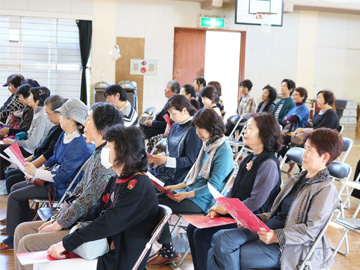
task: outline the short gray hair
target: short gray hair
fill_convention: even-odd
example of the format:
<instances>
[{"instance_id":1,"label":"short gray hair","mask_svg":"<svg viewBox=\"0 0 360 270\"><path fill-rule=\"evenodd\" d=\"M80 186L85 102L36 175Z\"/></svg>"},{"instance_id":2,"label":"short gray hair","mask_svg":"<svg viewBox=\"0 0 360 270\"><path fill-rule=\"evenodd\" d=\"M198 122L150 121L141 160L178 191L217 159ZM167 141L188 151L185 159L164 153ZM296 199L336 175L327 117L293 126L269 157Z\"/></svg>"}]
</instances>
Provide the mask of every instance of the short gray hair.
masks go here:
<instances>
[{"instance_id":1,"label":"short gray hair","mask_svg":"<svg viewBox=\"0 0 360 270\"><path fill-rule=\"evenodd\" d=\"M169 86L172 92L175 92L175 90L178 95L180 92L180 86L179 82L178 82L175 80L172 80L168 81L167 85Z\"/></svg>"}]
</instances>

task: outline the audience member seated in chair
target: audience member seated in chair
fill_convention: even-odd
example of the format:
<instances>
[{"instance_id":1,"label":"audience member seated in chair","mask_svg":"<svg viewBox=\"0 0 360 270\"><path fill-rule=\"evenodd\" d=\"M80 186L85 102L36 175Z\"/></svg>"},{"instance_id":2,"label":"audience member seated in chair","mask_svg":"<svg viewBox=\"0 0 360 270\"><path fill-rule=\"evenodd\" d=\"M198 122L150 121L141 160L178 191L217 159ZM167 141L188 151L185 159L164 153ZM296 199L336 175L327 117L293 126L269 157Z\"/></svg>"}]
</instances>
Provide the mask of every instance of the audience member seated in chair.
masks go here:
<instances>
[{"instance_id":1,"label":"audience member seated in chair","mask_svg":"<svg viewBox=\"0 0 360 270\"><path fill-rule=\"evenodd\" d=\"M241 98L239 100L237 108L237 114L242 117L241 123L238 127L241 131L241 129L246 121L246 115L250 116L249 115L256 112L257 106L256 102L253 96L251 96L250 92L252 88L253 84L250 80L247 79L240 82L240 90L242 94ZM226 131L224 135L229 136L231 132L234 128L234 125L228 122L226 126Z\"/></svg>"},{"instance_id":2,"label":"audience member seated in chair","mask_svg":"<svg viewBox=\"0 0 360 270\"><path fill-rule=\"evenodd\" d=\"M262 231L256 233L245 228L232 229L219 231L213 236L211 248L208 255L208 270L221 269L277 268L284 269L296 269L312 246L315 240L329 219L337 205L337 189L334 183L330 180L327 166L340 155L343 147L343 141L337 131L324 128L319 128L309 135L305 143L305 151L303 157L303 165L304 171L294 175L286 183L275 200L270 212L258 215L261 220L270 228L270 232ZM331 266L334 262L334 258L325 234L311 257L312 269L321 269Z\"/></svg>"},{"instance_id":3,"label":"audience member seated in chair","mask_svg":"<svg viewBox=\"0 0 360 270\"><path fill-rule=\"evenodd\" d=\"M222 116L219 108L217 105L217 104L219 101L218 91L216 90L215 86L209 85L203 88L200 93L201 99L204 106L204 108L212 109L220 116Z\"/></svg>"},{"instance_id":4,"label":"audience member seated in chair","mask_svg":"<svg viewBox=\"0 0 360 270\"><path fill-rule=\"evenodd\" d=\"M129 101L127 99L127 94L125 90L119 85L118 84L114 84L109 86L105 89L104 94L106 101L114 105L120 110L123 115L124 126L137 125L138 125L138 115L136 111Z\"/></svg>"},{"instance_id":5,"label":"audience member seated in chair","mask_svg":"<svg viewBox=\"0 0 360 270\"><path fill-rule=\"evenodd\" d=\"M165 109L166 105L166 103L164 107L158 114L157 114L155 119L153 120L148 120L143 124L140 125L145 135L145 138L148 139L159 134L163 134L165 131L167 124L164 118L163 118L166 113L167 115L167 110ZM173 80L171 80L166 84L165 93L165 98L169 98L174 95L179 94L180 90L180 85L177 81Z\"/></svg>"},{"instance_id":6,"label":"audience member seated in chair","mask_svg":"<svg viewBox=\"0 0 360 270\"><path fill-rule=\"evenodd\" d=\"M7 208L6 232L8 236L0 245L0 249L7 249L13 246L13 237L16 226L23 222L31 220L29 204L28 200L35 198L53 200L52 196L55 192L55 199L57 200L61 198L77 171L81 166L89 157L91 153L82 135L83 129L82 123L86 120L88 108L80 100L74 99L69 99L61 108L57 109L61 115L60 125L64 131L60 136L54 148L54 153L44 165L43 167L37 169L32 163L26 162L25 167L26 173L34 177L29 180L18 183L11 187L11 191L8 197Z\"/></svg>"},{"instance_id":7,"label":"audience member seated in chair","mask_svg":"<svg viewBox=\"0 0 360 270\"><path fill-rule=\"evenodd\" d=\"M282 128L284 146L279 154L284 157L288 149L288 145L291 141L291 132L299 128L305 127L310 116L310 113L308 108L305 104L307 97L307 89L300 87L296 87L292 95L293 100L296 106L292 108L282 120L283 130Z\"/></svg>"},{"instance_id":8,"label":"audience member seated in chair","mask_svg":"<svg viewBox=\"0 0 360 270\"><path fill-rule=\"evenodd\" d=\"M193 86L196 92L196 100L199 102L200 108L203 108L204 106L201 99L200 93L202 89L206 86L206 80L203 78L199 77L194 80Z\"/></svg>"},{"instance_id":9,"label":"audience member seated in chair","mask_svg":"<svg viewBox=\"0 0 360 270\"><path fill-rule=\"evenodd\" d=\"M22 80L24 80L23 76L19 74L13 74L8 77L6 82L7 83L3 84L3 87L7 87L11 94L11 95L6 101L0 109L0 122L5 123L10 113L13 112L23 110L24 106L23 105L20 101L18 95L16 94L18 89L21 85Z\"/></svg>"},{"instance_id":10,"label":"audience member seated in chair","mask_svg":"<svg viewBox=\"0 0 360 270\"><path fill-rule=\"evenodd\" d=\"M279 150L282 142L279 124L273 115L266 113L254 114L248 121L244 136L244 143L254 151L242 160L232 188L226 196L230 198L238 198L255 214L269 212L274 201L280 190L281 180L281 176L278 161L274 153ZM187 233L190 245L194 269L207 269L207 255L210 248L212 236L218 231L224 229L237 228L237 224L233 224L203 229L199 229L190 224L187 229ZM211 217L228 215L227 211L218 204L211 208L208 214Z\"/></svg>"},{"instance_id":11,"label":"audience member seated in chair","mask_svg":"<svg viewBox=\"0 0 360 270\"><path fill-rule=\"evenodd\" d=\"M44 109L44 102L50 95L50 90L45 87L42 86L38 87L34 87L30 89L30 94L28 100L28 105L33 108L34 114L30 128L27 133L27 138L23 140L16 140L19 146L23 148L27 152L28 152L27 156L33 153L36 148L40 145L47 135L49 131L53 125L47 118ZM4 139L4 144L11 144L16 141L9 139Z\"/></svg>"},{"instance_id":12,"label":"audience member seated in chair","mask_svg":"<svg viewBox=\"0 0 360 270\"><path fill-rule=\"evenodd\" d=\"M29 129L31 125L33 117L33 108L30 106L28 106L28 99L30 95L30 90L31 86L27 84L20 86L16 93L19 97L20 102L25 106L23 111L15 112L12 114L16 115L20 114L21 115L21 119L17 127L12 128L10 127L2 127L0 130L0 135L2 138L6 138L6 137L15 135L20 132L27 132Z\"/></svg>"},{"instance_id":13,"label":"audience member seated in chair","mask_svg":"<svg viewBox=\"0 0 360 270\"><path fill-rule=\"evenodd\" d=\"M317 93L317 105L320 110L315 113L312 119L308 121L308 127L303 128L299 128L290 134L294 137L298 136L303 133L308 133L318 128L323 127L332 129L339 130L340 125L338 116L336 112L331 108L335 100L335 97L332 91L328 90L322 90Z\"/></svg>"},{"instance_id":14,"label":"audience member seated in chair","mask_svg":"<svg viewBox=\"0 0 360 270\"><path fill-rule=\"evenodd\" d=\"M289 110L296 106L291 96L292 93L296 86L295 82L289 79L284 79L281 84L281 91L282 99L276 103L276 104L272 113L281 125L283 118L288 114Z\"/></svg>"},{"instance_id":15,"label":"audience member seated in chair","mask_svg":"<svg viewBox=\"0 0 360 270\"><path fill-rule=\"evenodd\" d=\"M27 157L34 153L35 149L40 146L40 145L47 135L53 125L46 117L44 109L44 102L46 98L50 96L50 90L45 87L42 86L38 87L34 87L30 89L30 94L28 100L28 105L33 108L34 113L30 128L27 133L24 139L17 139L15 140L7 138L3 140L4 144L0 148L2 150L11 144L16 142L19 146L24 157ZM20 132L16 135L19 136Z\"/></svg>"},{"instance_id":16,"label":"audience member seated in chair","mask_svg":"<svg viewBox=\"0 0 360 270\"><path fill-rule=\"evenodd\" d=\"M167 206L171 208L174 214L181 213L207 213L212 205L214 200L208 188L207 183L209 183L219 191L222 189L225 180L233 168L232 151L225 139L224 132L225 129L222 118L214 110L204 108L196 113L192 122L196 129L198 135L203 142L203 146L197 159L190 172L188 179L177 185L165 187L167 190L176 194L173 196L159 196L159 203ZM151 256L148 262L147 266L159 266L179 261L181 259L179 254L177 254L172 244L172 239L168 223L157 241L163 246L158 252Z\"/></svg>"},{"instance_id":17,"label":"audience member seated in chair","mask_svg":"<svg viewBox=\"0 0 360 270\"><path fill-rule=\"evenodd\" d=\"M219 100L216 105L220 110L222 118L224 118L225 115L224 104L221 98L222 94L221 88L221 84L217 81L211 81L207 84L210 85L211 85L215 87L218 93L219 99Z\"/></svg>"},{"instance_id":18,"label":"audience member seated in chair","mask_svg":"<svg viewBox=\"0 0 360 270\"><path fill-rule=\"evenodd\" d=\"M257 113L262 112L266 112L271 114L275 106L275 104L274 102L277 96L276 90L272 87L270 85L266 85L263 89L262 96L262 101L260 102L256 111Z\"/></svg>"},{"instance_id":19,"label":"audience member seated in chair","mask_svg":"<svg viewBox=\"0 0 360 270\"><path fill-rule=\"evenodd\" d=\"M115 177L115 172L111 169L106 169L101 163L101 152L106 143L103 137L105 128L123 123L120 111L114 105L106 103L95 103L91 108L88 116L84 124L85 127L84 132L87 137L96 144L96 148L89 160L83 178L75 188L73 193L70 195L71 201L70 205L63 205L60 211L47 222L41 221L26 222L19 225L15 230L14 245L14 253L46 250L49 246L62 240L63 237L69 233L69 229L81 218L87 214L92 206L96 204L99 198L99 195L103 192L111 177ZM21 266L15 255L16 269L32 269L32 266Z\"/></svg>"},{"instance_id":20,"label":"audience member seated in chair","mask_svg":"<svg viewBox=\"0 0 360 270\"><path fill-rule=\"evenodd\" d=\"M64 237L62 241L51 246L48 251L52 256L58 259L66 258L64 253L71 252L85 242L106 238L110 244L109 252L93 261L97 265L96 269L100 270L107 269L132 269L146 244L151 237L151 233L158 222L158 205L155 190L148 177L145 173L147 169L147 159L143 134L139 128L132 126L128 127L114 126L105 130L104 138L107 142L101 160L103 165L114 170L117 176L111 179L94 208L86 215L83 221L91 221L88 225ZM147 254L138 269L145 269L145 264L148 256ZM67 260L69 267L72 260Z\"/></svg>"},{"instance_id":21,"label":"audience member seated in chair","mask_svg":"<svg viewBox=\"0 0 360 270\"><path fill-rule=\"evenodd\" d=\"M50 130L41 145L35 150L33 155L27 158L26 161L33 163L37 168L41 167L53 154L54 147L59 137L62 132L60 125L60 116L55 110L61 107L65 102L67 100L57 95L55 95L47 98L44 103L44 109L48 119L54 126ZM6 182L6 188L9 195L12 186L17 183L21 182L25 180L25 176L23 172L19 169L15 169L11 170L8 170L5 176Z\"/></svg>"},{"instance_id":22,"label":"audience member seated in chair","mask_svg":"<svg viewBox=\"0 0 360 270\"><path fill-rule=\"evenodd\" d=\"M163 182L164 182L165 186L171 185L175 185L183 181L188 172L194 163L202 146L200 138L196 135L196 128L191 124L192 116L196 111L186 98L181 95L175 95L170 98L165 108L170 115L171 119L175 122L171 127L170 131L167 138L166 151L166 155L155 155L149 160L149 164L154 164L156 167L150 171Z\"/></svg>"},{"instance_id":23,"label":"audience member seated in chair","mask_svg":"<svg viewBox=\"0 0 360 270\"><path fill-rule=\"evenodd\" d=\"M196 93L195 89L192 85L188 84L185 84L181 89L180 94L186 97L190 103L196 110L200 109L200 104L196 99Z\"/></svg>"}]
</instances>

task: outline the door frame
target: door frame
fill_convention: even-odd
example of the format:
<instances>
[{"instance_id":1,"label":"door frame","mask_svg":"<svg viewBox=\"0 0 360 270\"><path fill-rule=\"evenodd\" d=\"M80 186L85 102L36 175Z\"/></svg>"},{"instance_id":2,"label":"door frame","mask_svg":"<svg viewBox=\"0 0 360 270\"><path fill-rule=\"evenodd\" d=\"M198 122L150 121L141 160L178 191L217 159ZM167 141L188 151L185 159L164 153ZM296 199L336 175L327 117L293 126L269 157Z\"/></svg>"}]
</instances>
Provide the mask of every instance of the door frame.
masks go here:
<instances>
[{"instance_id":1,"label":"door frame","mask_svg":"<svg viewBox=\"0 0 360 270\"><path fill-rule=\"evenodd\" d=\"M246 31L237 30L217 29L198 28L184 27L174 27L174 38L175 36L175 29L184 29L202 31L208 31L229 32L236 32L241 34L240 47L240 51L239 70L239 79L238 84L243 80L245 79L245 63L246 43ZM173 56L173 69L174 71L175 55L175 51L173 51L174 55ZM241 95L239 87L238 88L238 98Z\"/></svg>"}]
</instances>

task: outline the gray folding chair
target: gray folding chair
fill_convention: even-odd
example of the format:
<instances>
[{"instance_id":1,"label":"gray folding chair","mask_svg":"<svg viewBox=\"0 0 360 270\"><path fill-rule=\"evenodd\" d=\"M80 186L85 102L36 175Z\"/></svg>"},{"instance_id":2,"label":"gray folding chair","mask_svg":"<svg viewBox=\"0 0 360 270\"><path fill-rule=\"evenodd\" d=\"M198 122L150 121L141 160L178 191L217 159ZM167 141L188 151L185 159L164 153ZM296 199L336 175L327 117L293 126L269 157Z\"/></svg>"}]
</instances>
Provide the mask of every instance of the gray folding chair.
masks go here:
<instances>
[{"instance_id":1,"label":"gray folding chair","mask_svg":"<svg viewBox=\"0 0 360 270\"><path fill-rule=\"evenodd\" d=\"M32 208L33 204L38 203L40 206L33 220L36 220L38 216L39 217L43 220L47 220L52 216L58 212L64 200L72 193L71 190L73 186L77 181L80 174L86 170L88 162L90 158L86 161L85 161L76 174L70 183L59 202L56 202L56 207L43 207L48 204L49 204L49 200L37 199L33 199L30 208Z\"/></svg>"},{"instance_id":2,"label":"gray folding chair","mask_svg":"<svg viewBox=\"0 0 360 270\"><path fill-rule=\"evenodd\" d=\"M234 166L232 170L225 180L224 179L225 184L220 193L223 195L227 193L229 186L233 179L236 175L238 169L237 164L234 164ZM173 236L177 228L181 228L185 230L186 230L187 225L185 225L181 224L183 220L183 216L190 215L197 215L197 216L201 215L201 213L195 213L197 214L191 213L180 213L176 214L178 218L177 222L172 226L174 226L171 232ZM181 259L177 264L173 263L170 265L173 269L177 269L183 262L186 258L190 251L190 248L189 243ZM188 174L186 178L185 179L190 175ZM204 213L203 213L204 216L206 214Z\"/></svg>"},{"instance_id":3,"label":"gray folding chair","mask_svg":"<svg viewBox=\"0 0 360 270\"><path fill-rule=\"evenodd\" d=\"M346 137L342 137L344 141L344 147L342 151L343 152L343 156L338 158L338 161L342 162L346 162L345 161L351 150L353 145L353 140L350 139Z\"/></svg>"},{"instance_id":4,"label":"gray folding chair","mask_svg":"<svg viewBox=\"0 0 360 270\"><path fill-rule=\"evenodd\" d=\"M358 216L360 209L360 200L359 203L354 213L351 218L346 218L343 216L339 217L334 220L335 223L343 227L344 231L344 232L338 244L334 249L334 256L338 253L339 253L346 256L349 252L349 244L347 236L349 230L359 233L360 233L360 217L358 217ZM351 190L350 194L355 189L360 190L360 183L357 181L348 181L345 183L347 187L351 188ZM344 240L345 240L345 251L341 251L340 248ZM342 205L339 206L342 208Z\"/></svg>"},{"instance_id":5,"label":"gray folding chair","mask_svg":"<svg viewBox=\"0 0 360 270\"><path fill-rule=\"evenodd\" d=\"M145 247L134 266L133 266L132 270L137 270L139 266L150 249L152 245L158 237L162 231L164 226L168 221L172 215L172 210L168 207L163 205L159 205L159 222L158 224L153 231L152 236L145 246Z\"/></svg>"},{"instance_id":6,"label":"gray folding chair","mask_svg":"<svg viewBox=\"0 0 360 270\"><path fill-rule=\"evenodd\" d=\"M280 169L282 172L289 173L288 171L284 171L283 168L284 164L285 164L287 159L294 162L300 167L302 166L303 156L304 151L305 153L305 149L303 148L297 147L293 147L288 150L285 155L282 159L279 166L280 166ZM289 172L291 173L293 170L293 169ZM283 183L287 182L283 180Z\"/></svg>"},{"instance_id":7,"label":"gray folding chair","mask_svg":"<svg viewBox=\"0 0 360 270\"><path fill-rule=\"evenodd\" d=\"M230 141L235 141L236 131L242 119L242 116L241 116L237 114L233 115L228 118L228 122L234 126L234 127L228 137Z\"/></svg>"},{"instance_id":8,"label":"gray folding chair","mask_svg":"<svg viewBox=\"0 0 360 270\"><path fill-rule=\"evenodd\" d=\"M343 218L344 214L343 208L349 208L350 206L350 200L351 192L350 192L348 187L347 186L347 182L349 181L352 171L352 167L349 165L345 163L333 161L328 167L328 168L332 181L339 180L339 181L343 181L343 183L340 188L338 193L339 205L338 209L340 212ZM340 203L344 207L340 208ZM345 199L341 198L345 195Z\"/></svg>"},{"instance_id":9,"label":"gray folding chair","mask_svg":"<svg viewBox=\"0 0 360 270\"><path fill-rule=\"evenodd\" d=\"M147 120L151 120L155 117L154 116L156 108L154 107L150 107L146 109L145 109L141 116L139 118L139 122L140 124L144 124Z\"/></svg>"}]
</instances>

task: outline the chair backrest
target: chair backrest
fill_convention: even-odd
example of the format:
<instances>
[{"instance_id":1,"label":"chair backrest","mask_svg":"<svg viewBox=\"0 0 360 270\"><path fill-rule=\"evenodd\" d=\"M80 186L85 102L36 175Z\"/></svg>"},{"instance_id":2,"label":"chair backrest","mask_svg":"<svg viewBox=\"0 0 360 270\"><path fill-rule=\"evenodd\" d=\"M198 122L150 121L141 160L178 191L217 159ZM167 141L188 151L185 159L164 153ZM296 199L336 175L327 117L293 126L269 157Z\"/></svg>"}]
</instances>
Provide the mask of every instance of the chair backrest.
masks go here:
<instances>
[{"instance_id":1,"label":"chair backrest","mask_svg":"<svg viewBox=\"0 0 360 270\"><path fill-rule=\"evenodd\" d=\"M329 164L327 168L328 168L330 175L333 181L336 180L344 180L339 190L338 195L339 200L342 201L347 202L351 195L351 191L350 193L346 192L346 196L345 200L342 200L341 195L342 197L345 188L350 178L352 171L352 167L349 165L345 163L335 161L330 164Z\"/></svg>"},{"instance_id":2,"label":"chair backrest","mask_svg":"<svg viewBox=\"0 0 360 270\"><path fill-rule=\"evenodd\" d=\"M287 158L301 166L302 165L303 157L302 157L305 150L304 148L297 147L293 147L288 150L286 154L282 160L280 165L280 169L282 168L285 163L285 162Z\"/></svg>"},{"instance_id":3,"label":"chair backrest","mask_svg":"<svg viewBox=\"0 0 360 270\"><path fill-rule=\"evenodd\" d=\"M338 129L340 135L342 135L342 134L344 130L344 125L340 125Z\"/></svg>"},{"instance_id":4,"label":"chair backrest","mask_svg":"<svg viewBox=\"0 0 360 270\"><path fill-rule=\"evenodd\" d=\"M164 205L159 205L159 213L158 211L159 222L153 231L152 235L150 239L145 246L145 247L134 266L132 269L137 270L152 245L160 234L162 232L163 228L168 221L172 215L172 210L168 207Z\"/></svg>"},{"instance_id":5,"label":"chair backrest","mask_svg":"<svg viewBox=\"0 0 360 270\"><path fill-rule=\"evenodd\" d=\"M344 162L345 162L346 159L348 155L352 148L353 144L353 140L350 139L346 137L343 137L344 142L344 146L343 150L342 150L344 154L342 158L341 157L341 161L339 158L339 161Z\"/></svg>"},{"instance_id":6,"label":"chair backrest","mask_svg":"<svg viewBox=\"0 0 360 270\"><path fill-rule=\"evenodd\" d=\"M233 115L228 118L228 122L234 126L234 127L228 137L230 141L235 139L235 134L238 127L242 119L242 116L241 116L237 114L235 115Z\"/></svg>"},{"instance_id":7,"label":"chair backrest","mask_svg":"<svg viewBox=\"0 0 360 270\"><path fill-rule=\"evenodd\" d=\"M161 139L153 148L151 152L152 155L155 151L160 152L166 152L167 139L165 138L163 139Z\"/></svg>"},{"instance_id":8,"label":"chair backrest","mask_svg":"<svg viewBox=\"0 0 360 270\"><path fill-rule=\"evenodd\" d=\"M145 109L139 119L139 123L144 123L146 122L144 121L151 120L155 112L156 108L154 107L147 107L149 108Z\"/></svg>"}]
</instances>

